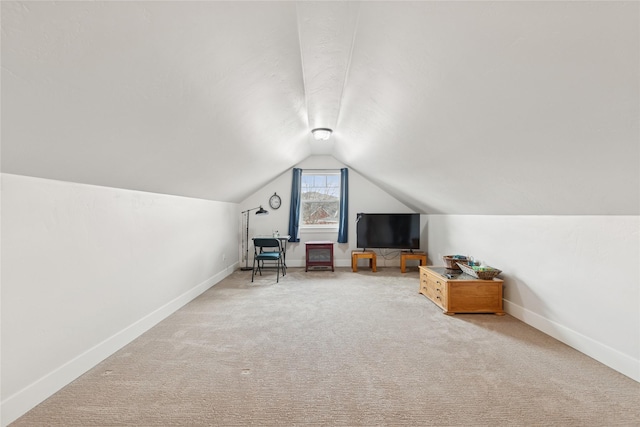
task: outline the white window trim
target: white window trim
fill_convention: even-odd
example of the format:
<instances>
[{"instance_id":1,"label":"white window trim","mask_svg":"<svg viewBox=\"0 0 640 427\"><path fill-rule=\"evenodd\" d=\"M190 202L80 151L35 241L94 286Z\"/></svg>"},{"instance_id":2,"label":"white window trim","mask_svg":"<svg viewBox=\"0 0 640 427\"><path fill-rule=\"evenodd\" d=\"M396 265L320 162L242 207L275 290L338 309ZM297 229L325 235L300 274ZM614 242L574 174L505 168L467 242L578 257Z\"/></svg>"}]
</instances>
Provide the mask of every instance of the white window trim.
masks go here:
<instances>
[{"instance_id":1,"label":"white window trim","mask_svg":"<svg viewBox=\"0 0 640 427\"><path fill-rule=\"evenodd\" d=\"M322 233L331 234L337 234L338 232L338 227L336 226L325 226L321 228L320 227L304 226L300 226L299 230L301 234L324 234Z\"/></svg>"},{"instance_id":2,"label":"white window trim","mask_svg":"<svg viewBox=\"0 0 640 427\"><path fill-rule=\"evenodd\" d=\"M303 224L301 218L299 226L299 232L304 234L317 233L337 233L339 229L339 224L331 225L307 225ZM304 169L302 171L302 176L307 175L336 175L341 178L341 173L339 169L308 169L306 173Z\"/></svg>"}]
</instances>

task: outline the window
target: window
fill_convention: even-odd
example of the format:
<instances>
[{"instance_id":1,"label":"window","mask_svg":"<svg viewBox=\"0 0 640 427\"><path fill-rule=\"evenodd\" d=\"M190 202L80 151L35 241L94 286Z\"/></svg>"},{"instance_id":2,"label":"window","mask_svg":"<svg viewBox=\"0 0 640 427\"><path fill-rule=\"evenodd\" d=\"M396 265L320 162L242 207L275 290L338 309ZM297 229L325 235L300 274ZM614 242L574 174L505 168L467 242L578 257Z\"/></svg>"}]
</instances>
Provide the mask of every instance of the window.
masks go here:
<instances>
[{"instance_id":1,"label":"window","mask_svg":"<svg viewBox=\"0 0 640 427\"><path fill-rule=\"evenodd\" d=\"M328 228L337 229L340 217L340 186L341 182L340 171L329 171L325 172L302 172L300 195L300 226L306 228Z\"/></svg>"},{"instance_id":2,"label":"window","mask_svg":"<svg viewBox=\"0 0 640 427\"><path fill-rule=\"evenodd\" d=\"M338 171L327 171L313 172L309 170L305 172L299 168L292 168L292 181L291 202L289 222L289 228L290 242L300 242L300 228L315 229L337 230L337 243L348 243L348 168L343 168Z\"/></svg>"}]
</instances>

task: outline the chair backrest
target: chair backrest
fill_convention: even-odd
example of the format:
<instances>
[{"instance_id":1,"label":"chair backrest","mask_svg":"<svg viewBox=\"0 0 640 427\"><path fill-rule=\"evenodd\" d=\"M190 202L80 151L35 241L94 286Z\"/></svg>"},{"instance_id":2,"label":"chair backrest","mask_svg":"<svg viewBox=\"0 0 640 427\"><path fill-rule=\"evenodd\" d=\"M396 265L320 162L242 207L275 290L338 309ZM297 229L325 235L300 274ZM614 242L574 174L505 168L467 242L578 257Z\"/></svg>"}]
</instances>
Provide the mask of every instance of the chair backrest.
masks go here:
<instances>
[{"instance_id":1,"label":"chair backrest","mask_svg":"<svg viewBox=\"0 0 640 427\"><path fill-rule=\"evenodd\" d=\"M254 238L253 240L255 249L256 248L277 248L278 251L281 251L280 241L278 239L274 238Z\"/></svg>"}]
</instances>

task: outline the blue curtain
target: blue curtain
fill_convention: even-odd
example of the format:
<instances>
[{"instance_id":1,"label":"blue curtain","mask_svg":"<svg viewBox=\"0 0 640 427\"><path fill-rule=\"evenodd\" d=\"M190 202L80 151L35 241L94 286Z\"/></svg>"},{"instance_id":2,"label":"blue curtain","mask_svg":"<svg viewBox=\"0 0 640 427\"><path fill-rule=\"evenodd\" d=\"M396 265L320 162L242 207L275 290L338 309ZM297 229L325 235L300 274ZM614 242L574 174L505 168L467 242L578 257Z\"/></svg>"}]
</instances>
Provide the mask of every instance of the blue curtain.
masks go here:
<instances>
[{"instance_id":1,"label":"blue curtain","mask_svg":"<svg viewBox=\"0 0 640 427\"><path fill-rule=\"evenodd\" d=\"M288 234L290 235L289 242L300 242L299 233L300 212L301 184L302 169L298 168L293 168L292 188L291 193L291 199L289 221L289 229Z\"/></svg>"},{"instance_id":2,"label":"blue curtain","mask_svg":"<svg viewBox=\"0 0 640 427\"><path fill-rule=\"evenodd\" d=\"M348 239L348 169L344 167L341 171L340 205L340 212L339 223L338 236L337 243L347 243Z\"/></svg>"}]
</instances>

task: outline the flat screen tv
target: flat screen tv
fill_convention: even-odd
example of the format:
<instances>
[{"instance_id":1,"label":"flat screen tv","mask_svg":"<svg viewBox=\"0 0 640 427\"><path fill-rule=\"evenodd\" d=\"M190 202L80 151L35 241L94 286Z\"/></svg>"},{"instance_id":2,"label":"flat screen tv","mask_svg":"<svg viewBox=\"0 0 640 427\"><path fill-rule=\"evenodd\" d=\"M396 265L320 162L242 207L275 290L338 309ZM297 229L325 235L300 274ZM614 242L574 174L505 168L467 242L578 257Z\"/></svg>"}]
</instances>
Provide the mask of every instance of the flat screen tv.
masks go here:
<instances>
[{"instance_id":1,"label":"flat screen tv","mask_svg":"<svg viewBox=\"0 0 640 427\"><path fill-rule=\"evenodd\" d=\"M405 213L401 214L387 213L358 213L356 220L357 248L363 248L420 249L420 215L417 213Z\"/></svg>"}]
</instances>

